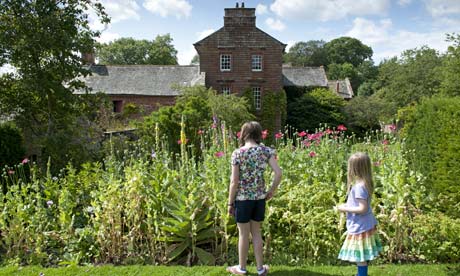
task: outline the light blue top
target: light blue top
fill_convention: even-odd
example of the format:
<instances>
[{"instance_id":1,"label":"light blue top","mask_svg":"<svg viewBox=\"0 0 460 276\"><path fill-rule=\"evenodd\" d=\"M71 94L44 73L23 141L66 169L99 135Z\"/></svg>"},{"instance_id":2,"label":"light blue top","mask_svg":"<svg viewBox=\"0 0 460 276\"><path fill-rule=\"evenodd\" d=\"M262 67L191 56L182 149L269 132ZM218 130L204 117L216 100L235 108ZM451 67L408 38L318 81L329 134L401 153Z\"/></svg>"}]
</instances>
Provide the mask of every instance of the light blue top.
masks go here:
<instances>
[{"instance_id":1,"label":"light blue top","mask_svg":"<svg viewBox=\"0 0 460 276\"><path fill-rule=\"evenodd\" d=\"M364 183L357 183L352 186L347 199L347 203L346 203L348 207L356 207L360 206L357 199L362 199L367 200L368 204L368 209L364 214L359 214L347 212L347 223L346 223L348 234L359 234L368 231L372 229L377 225L377 221L372 211L371 204L371 200L368 192L365 187Z\"/></svg>"}]
</instances>

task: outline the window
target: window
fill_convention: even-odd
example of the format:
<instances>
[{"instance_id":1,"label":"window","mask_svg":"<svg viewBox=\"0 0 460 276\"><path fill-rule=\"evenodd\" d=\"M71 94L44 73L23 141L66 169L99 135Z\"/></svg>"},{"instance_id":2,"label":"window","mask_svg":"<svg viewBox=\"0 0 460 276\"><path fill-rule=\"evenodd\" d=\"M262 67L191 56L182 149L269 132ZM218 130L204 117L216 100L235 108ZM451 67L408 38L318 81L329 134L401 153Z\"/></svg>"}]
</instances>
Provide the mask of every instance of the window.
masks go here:
<instances>
[{"instance_id":1,"label":"window","mask_svg":"<svg viewBox=\"0 0 460 276\"><path fill-rule=\"evenodd\" d=\"M223 71L231 71L231 55L229 54L221 54L220 57L220 70Z\"/></svg>"},{"instance_id":2,"label":"window","mask_svg":"<svg viewBox=\"0 0 460 276\"><path fill-rule=\"evenodd\" d=\"M228 86L223 86L221 90L223 95L230 95L231 93L231 88Z\"/></svg>"},{"instance_id":3,"label":"window","mask_svg":"<svg viewBox=\"0 0 460 276\"><path fill-rule=\"evenodd\" d=\"M254 87L252 88L254 101L254 106L256 110L260 110L261 108L261 88L259 87Z\"/></svg>"},{"instance_id":4,"label":"window","mask_svg":"<svg viewBox=\"0 0 460 276\"><path fill-rule=\"evenodd\" d=\"M122 110L122 101L120 100L114 100L113 103L113 112L116 113L120 113Z\"/></svg>"},{"instance_id":5,"label":"window","mask_svg":"<svg viewBox=\"0 0 460 276\"><path fill-rule=\"evenodd\" d=\"M252 71L262 71L262 62L263 58L262 55L252 55L252 60L251 65Z\"/></svg>"}]
</instances>

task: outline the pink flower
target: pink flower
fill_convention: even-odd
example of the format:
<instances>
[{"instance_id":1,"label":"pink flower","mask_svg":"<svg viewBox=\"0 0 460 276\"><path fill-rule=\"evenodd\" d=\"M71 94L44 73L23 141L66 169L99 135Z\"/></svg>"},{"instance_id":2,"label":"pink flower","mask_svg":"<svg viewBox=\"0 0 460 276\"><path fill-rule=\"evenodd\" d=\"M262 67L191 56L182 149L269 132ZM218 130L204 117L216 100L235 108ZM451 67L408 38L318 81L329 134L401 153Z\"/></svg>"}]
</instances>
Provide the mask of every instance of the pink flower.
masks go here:
<instances>
[{"instance_id":1,"label":"pink flower","mask_svg":"<svg viewBox=\"0 0 460 276\"><path fill-rule=\"evenodd\" d=\"M299 133L298 134L299 137L303 137L307 135L308 134L304 131L303 131Z\"/></svg>"},{"instance_id":2,"label":"pink flower","mask_svg":"<svg viewBox=\"0 0 460 276\"><path fill-rule=\"evenodd\" d=\"M283 136L284 135L280 132L275 134L275 139L281 139Z\"/></svg>"},{"instance_id":3,"label":"pink flower","mask_svg":"<svg viewBox=\"0 0 460 276\"><path fill-rule=\"evenodd\" d=\"M381 165L379 161L373 163L375 167L376 166L377 167Z\"/></svg>"},{"instance_id":4,"label":"pink flower","mask_svg":"<svg viewBox=\"0 0 460 276\"><path fill-rule=\"evenodd\" d=\"M13 175L15 171L13 170L8 170L8 174L11 175Z\"/></svg>"},{"instance_id":5,"label":"pink flower","mask_svg":"<svg viewBox=\"0 0 460 276\"><path fill-rule=\"evenodd\" d=\"M179 145L182 144L182 141L179 139L177 142ZM188 137L185 141L185 144L187 144L189 140Z\"/></svg>"},{"instance_id":6,"label":"pink flower","mask_svg":"<svg viewBox=\"0 0 460 276\"><path fill-rule=\"evenodd\" d=\"M309 154L310 157L315 157L317 154L313 151L312 150Z\"/></svg>"},{"instance_id":7,"label":"pink flower","mask_svg":"<svg viewBox=\"0 0 460 276\"><path fill-rule=\"evenodd\" d=\"M348 129L342 124L338 126L337 129L337 130L341 131L345 131Z\"/></svg>"},{"instance_id":8,"label":"pink flower","mask_svg":"<svg viewBox=\"0 0 460 276\"><path fill-rule=\"evenodd\" d=\"M236 133L237 138L240 138L241 134L240 130L239 132Z\"/></svg>"},{"instance_id":9,"label":"pink flower","mask_svg":"<svg viewBox=\"0 0 460 276\"><path fill-rule=\"evenodd\" d=\"M397 128L395 124L391 124L390 126L389 124L389 130L393 132L396 131L396 127Z\"/></svg>"},{"instance_id":10,"label":"pink flower","mask_svg":"<svg viewBox=\"0 0 460 276\"><path fill-rule=\"evenodd\" d=\"M201 135L205 132L204 131L200 129L201 130L198 130L197 134L200 135Z\"/></svg>"},{"instance_id":11,"label":"pink flower","mask_svg":"<svg viewBox=\"0 0 460 276\"><path fill-rule=\"evenodd\" d=\"M211 126L212 129L215 129L216 128L216 124L214 122Z\"/></svg>"},{"instance_id":12,"label":"pink flower","mask_svg":"<svg viewBox=\"0 0 460 276\"><path fill-rule=\"evenodd\" d=\"M386 139L382 141L383 146L384 145L388 145L389 144L389 140Z\"/></svg>"},{"instance_id":13,"label":"pink flower","mask_svg":"<svg viewBox=\"0 0 460 276\"><path fill-rule=\"evenodd\" d=\"M266 139L268 135L268 130L263 130L262 133L262 139Z\"/></svg>"},{"instance_id":14,"label":"pink flower","mask_svg":"<svg viewBox=\"0 0 460 276\"><path fill-rule=\"evenodd\" d=\"M328 128L328 129L325 130L326 134L331 134L334 132L332 130Z\"/></svg>"},{"instance_id":15,"label":"pink flower","mask_svg":"<svg viewBox=\"0 0 460 276\"><path fill-rule=\"evenodd\" d=\"M28 163L29 161L29 159L28 158L24 158L21 163L23 164L23 165Z\"/></svg>"},{"instance_id":16,"label":"pink flower","mask_svg":"<svg viewBox=\"0 0 460 276\"><path fill-rule=\"evenodd\" d=\"M218 152L217 152L213 155L215 155L215 157L219 158L223 156L224 154L224 152L220 151Z\"/></svg>"},{"instance_id":17,"label":"pink flower","mask_svg":"<svg viewBox=\"0 0 460 276\"><path fill-rule=\"evenodd\" d=\"M312 143L306 140L302 141L302 143L307 147L309 147L311 144Z\"/></svg>"}]
</instances>

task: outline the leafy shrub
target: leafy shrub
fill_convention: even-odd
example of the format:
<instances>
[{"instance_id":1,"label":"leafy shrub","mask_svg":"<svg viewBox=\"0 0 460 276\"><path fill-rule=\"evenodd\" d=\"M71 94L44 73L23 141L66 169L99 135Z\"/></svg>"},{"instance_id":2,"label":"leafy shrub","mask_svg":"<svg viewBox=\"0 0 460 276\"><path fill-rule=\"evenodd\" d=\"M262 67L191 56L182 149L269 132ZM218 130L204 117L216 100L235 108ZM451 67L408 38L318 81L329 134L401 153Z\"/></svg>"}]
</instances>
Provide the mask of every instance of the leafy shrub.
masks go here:
<instances>
[{"instance_id":1,"label":"leafy shrub","mask_svg":"<svg viewBox=\"0 0 460 276\"><path fill-rule=\"evenodd\" d=\"M400 111L400 119L404 121L403 135L407 140L407 146L410 152L411 162L421 170L426 176L426 186L430 187L430 192L436 196L435 204L440 205L440 210L448 214L456 217L460 217L459 209L460 205L460 185L458 179L458 175L460 175L460 168L458 165L460 161L460 131L459 127L460 121L460 97L447 98L441 97L435 97L425 100L419 105L413 106Z\"/></svg>"},{"instance_id":2,"label":"leafy shrub","mask_svg":"<svg viewBox=\"0 0 460 276\"><path fill-rule=\"evenodd\" d=\"M324 123L331 126L336 126L343 123L346 120L343 112L343 108L345 105L345 101L339 96L327 89L319 88L305 94L291 102L288 102L287 124L297 129L313 131L318 128L319 128L321 123Z\"/></svg>"},{"instance_id":3,"label":"leafy shrub","mask_svg":"<svg viewBox=\"0 0 460 276\"><path fill-rule=\"evenodd\" d=\"M12 165L17 163L21 161L25 154L25 149L23 145L23 139L19 129L11 123L4 123L0 125L0 165Z\"/></svg>"}]
</instances>

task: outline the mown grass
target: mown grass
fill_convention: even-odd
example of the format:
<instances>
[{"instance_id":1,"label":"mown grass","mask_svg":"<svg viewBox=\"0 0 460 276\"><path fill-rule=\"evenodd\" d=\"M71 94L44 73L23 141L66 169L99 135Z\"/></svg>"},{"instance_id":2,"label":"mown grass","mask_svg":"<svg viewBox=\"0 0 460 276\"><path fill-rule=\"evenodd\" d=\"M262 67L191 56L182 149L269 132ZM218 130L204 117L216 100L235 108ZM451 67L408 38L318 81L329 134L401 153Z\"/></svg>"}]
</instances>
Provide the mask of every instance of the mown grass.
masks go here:
<instances>
[{"instance_id":1,"label":"mown grass","mask_svg":"<svg viewBox=\"0 0 460 276\"><path fill-rule=\"evenodd\" d=\"M74 276L84 275L99 276L112 276L116 275L129 276L191 276L225 276L230 274L225 272L225 267L196 266L191 268L179 266L108 266L75 266L59 268L44 268L36 266L20 267L6 267L0 268L0 276L6 275L11 276L39 276L41 272L45 276L59 276L63 275ZM460 275L460 264L453 265L388 265L370 266L369 275L374 276L384 275L385 276L449 276ZM272 267L269 276L350 276L356 273L355 266L304 266L300 267L276 266ZM255 269L251 267L248 275L257 275Z\"/></svg>"}]
</instances>

